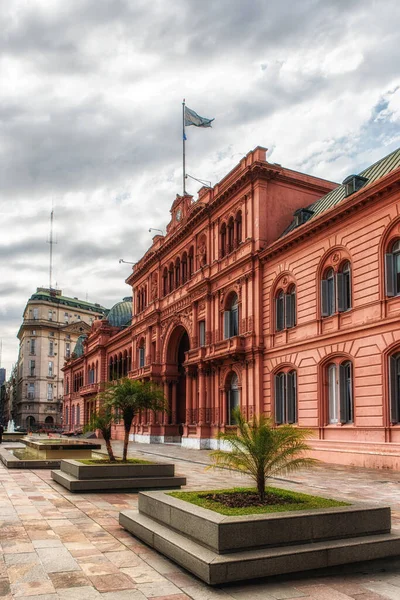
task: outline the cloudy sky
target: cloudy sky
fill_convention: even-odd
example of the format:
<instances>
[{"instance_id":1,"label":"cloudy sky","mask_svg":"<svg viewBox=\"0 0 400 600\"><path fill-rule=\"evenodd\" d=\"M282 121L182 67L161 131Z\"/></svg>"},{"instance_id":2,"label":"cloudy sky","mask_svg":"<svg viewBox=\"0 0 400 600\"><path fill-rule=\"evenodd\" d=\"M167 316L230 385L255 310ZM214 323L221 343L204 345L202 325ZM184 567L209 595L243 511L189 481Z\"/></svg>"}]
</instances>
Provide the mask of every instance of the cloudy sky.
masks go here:
<instances>
[{"instance_id":1,"label":"cloudy sky","mask_svg":"<svg viewBox=\"0 0 400 600\"><path fill-rule=\"evenodd\" d=\"M216 118L212 129L187 129L187 172L214 184L257 144L269 147L269 161L336 181L371 164L400 145L400 3L396 0L301 0L202 0L0 0L0 192L1 230L0 337L3 341L2 365L9 370L17 358L17 332L26 302L38 286L49 286L49 218L53 202L55 225L53 280L64 294L111 306L131 291L124 282L131 268L117 260L136 261L151 243L150 227L165 228L176 193L181 193L181 103L184 96L188 106L203 116ZM186 188L195 196L200 185L191 179Z\"/></svg>"}]
</instances>

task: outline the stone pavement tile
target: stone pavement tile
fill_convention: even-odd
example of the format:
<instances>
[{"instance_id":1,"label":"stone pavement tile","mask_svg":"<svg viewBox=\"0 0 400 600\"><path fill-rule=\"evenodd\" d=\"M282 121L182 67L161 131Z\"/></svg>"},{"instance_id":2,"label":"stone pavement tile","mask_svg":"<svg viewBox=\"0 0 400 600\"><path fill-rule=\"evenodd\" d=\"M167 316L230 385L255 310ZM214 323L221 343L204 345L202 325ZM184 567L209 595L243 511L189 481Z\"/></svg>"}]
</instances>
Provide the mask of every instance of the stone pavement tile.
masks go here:
<instances>
[{"instance_id":1,"label":"stone pavement tile","mask_svg":"<svg viewBox=\"0 0 400 600\"><path fill-rule=\"evenodd\" d=\"M188 595L191 599L196 600L232 600L233 597L223 590L221 589L211 587L198 581L197 585L187 586L182 586L182 591ZM270 596L265 595L263 600L273 600ZM246 597L251 600L251 596L249 595Z\"/></svg>"},{"instance_id":2,"label":"stone pavement tile","mask_svg":"<svg viewBox=\"0 0 400 600\"><path fill-rule=\"evenodd\" d=\"M30 563L22 564L11 565L7 570L8 577L11 584L15 584L27 582L32 582L46 580L47 577L42 565L38 564Z\"/></svg>"},{"instance_id":3,"label":"stone pavement tile","mask_svg":"<svg viewBox=\"0 0 400 600\"><path fill-rule=\"evenodd\" d=\"M40 564L40 560L36 552L27 552L29 553L12 554L8 554L4 555L4 561L7 566L11 565L26 564Z\"/></svg>"},{"instance_id":4,"label":"stone pavement tile","mask_svg":"<svg viewBox=\"0 0 400 600\"><path fill-rule=\"evenodd\" d=\"M79 563L82 570L88 577L97 576L103 576L112 574L115 575L119 573L118 568L108 560L103 562L91 562Z\"/></svg>"},{"instance_id":5,"label":"stone pavement tile","mask_svg":"<svg viewBox=\"0 0 400 600\"><path fill-rule=\"evenodd\" d=\"M164 596L168 596L182 594L182 591L169 581L164 579L164 581L160 584L159 582L155 583L145 583L137 584L136 588L147 598L152 598L160 596L160 591L162 591Z\"/></svg>"},{"instance_id":6,"label":"stone pavement tile","mask_svg":"<svg viewBox=\"0 0 400 600\"><path fill-rule=\"evenodd\" d=\"M249 599L260 600L268 599L279 600L283 600L299 598L301 600L303 600L306 594L292 586L282 583L270 583L262 581L256 584L240 584L229 586L224 585L223 590L237 600L245 600Z\"/></svg>"},{"instance_id":7,"label":"stone pavement tile","mask_svg":"<svg viewBox=\"0 0 400 600\"><path fill-rule=\"evenodd\" d=\"M165 575L169 580L177 586L180 587L193 585L193 584L198 582L197 578L186 571L176 572L169 573Z\"/></svg>"},{"instance_id":8,"label":"stone pavement tile","mask_svg":"<svg viewBox=\"0 0 400 600\"><path fill-rule=\"evenodd\" d=\"M53 584L56 589L61 588L66 588L79 587L90 586L91 584L87 577L80 571L75 571L71 572L50 573L49 577Z\"/></svg>"},{"instance_id":9,"label":"stone pavement tile","mask_svg":"<svg viewBox=\"0 0 400 600\"><path fill-rule=\"evenodd\" d=\"M95 540L91 540L93 544L97 548L102 552L111 552L122 551L126 549L124 545L119 542L118 540L99 541Z\"/></svg>"},{"instance_id":10,"label":"stone pavement tile","mask_svg":"<svg viewBox=\"0 0 400 600\"><path fill-rule=\"evenodd\" d=\"M152 600L190 600L190 597L183 593L179 594L167 595L152 597Z\"/></svg>"},{"instance_id":11,"label":"stone pavement tile","mask_svg":"<svg viewBox=\"0 0 400 600\"><path fill-rule=\"evenodd\" d=\"M6 596L11 595L10 584L9 580L4 578L5 579L0 579L0 598L4 598Z\"/></svg>"},{"instance_id":12,"label":"stone pavement tile","mask_svg":"<svg viewBox=\"0 0 400 600\"><path fill-rule=\"evenodd\" d=\"M5 554L14 553L27 553L34 551L34 546L29 542L8 541L4 542L2 540L1 544L3 553Z\"/></svg>"},{"instance_id":13,"label":"stone pavement tile","mask_svg":"<svg viewBox=\"0 0 400 600\"><path fill-rule=\"evenodd\" d=\"M125 551L107 552L103 554L115 565L119 568L124 567L130 567L139 566L144 561L133 552L129 550L123 550Z\"/></svg>"},{"instance_id":14,"label":"stone pavement tile","mask_svg":"<svg viewBox=\"0 0 400 600\"><path fill-rule=\"evenodd\" d=\"M323 584L311 584L309 583L305 585L296 585L296 588L301 591L304 595L308 595L317 600L352 600L352 597L337 590L330 586Z\"/></svg>"},{"instance_id":15,"label":"stone pavement tile","mask_svg":"<svg viewBox=\"0 0 400 600\"><path fill-rule=\"evenodd\" d=\"M90 576L90 579L95 588L100 592L118 591L119 590L135 589L136 585L129 577L122 573L117 572L112 574L102 575Z\"/></svg>"},{"instance_id":16,"label":"stone pavement tile","mask_svg":"<svg viewBox=\"0 0 400 600\"><path fill-rule=\"evenodd\" d=\"M81 570L78 564L67 550L64 548L37 548L37 552L45 570L47 573L54 572L59 572Z\"/></svg>"},{"instance_id":17,"label":"stone pavement tile","mask_svg":"<svg viewBox=\"0 0 400 600\"><path fill-rule=\"evenodd\" d=\"M82 586L84 587L79 587L68 589L59 588L57 591L59 599L66 600L102 600L102 596L97 590L90 586ZM31 600L36 600L35 598Z\"/></svg>"},{"instance_id":18,"label":"stone pavement tile","mask_svg":"<svg viewBox=\"0 0 400 600\"><path fill-rule=\"evenodd\" d=\"M146 600L146 597L142 593L137 590L133 589L134 590L124 590L108 592L101 594L101 599L104 600Z\"/></svg>"},{"instance_id":19,"label":"stone pavement tile","mask_svg":"<svg viewBox=\"0 0 400 600\"><path fill-rule=\"evenodd\" d=\"M390 584L386 582L374 581L366 582L363 585L366 589L381 595L385 598L391 600L400 600L400 592L399 587Z\"/></svg>"},{"instance_id":20,"label":"stone pavement tile","mask_svg":"<svg viewBox=\"0 0 400 600\"><path fill-rule=\"evenodd\" d=\"M150 567L145 564L135 567L121 568L120 570L125 574L129 576L135 583L140 584L149 584L163 582L167 581L163 576Z\"/></svg>"},{"instance_id":21,"label":"stone pavement tile","mask_svg":"<svg viewBox=\"0 0 400 600\"><path fill-rule=\"evenodd\" d=\"M57 538L53 539L37 540L34 540L32 543L35 549L38 548L53 548L62 547L63 545L61 541Z\"/></svg>"},{"instance_id":22,"label":"stone pavement tile","mask_svg":"<svg viewBox=\"0 0 400 600\"><path fill-rule=\"evenodd\" d=\"M29 596L29 597L55 593L54 587L50 580L43 580L41 581L34 581L22 583L11 584L11 592L14 597L18 598L21 596Z\"/></svg>"},{"instance_id":23,"label":"stone pavement tile","mask_svg":"<svg viewBox=\"0 0 400 600\"><path fill-rule=\"evenodd\" d=\"M353 599L354 600L387 600L387 596L383 596L374 592L368 591L364 592L366 593L358 594L352 597Z\"/></svg>"},{"instance_id":24,"label":"stone pavement tile","mask_svg":"<svg viewBox=\"0 0 400 600\"><path fill-rule=\"evenodd\" d=\"M45 530L36 530L38 531L31 530L27 531L29 537L31 541L39 540L58 539L57 534L51 529L47 529Z\"/></svg>"},{"instance_id":25,"label":"stone pavement tile","mask_svg":"<svg viewBox=\"0 0 400 600\"><path fill-rule=\"evenodd\" d=\"M95 556L102 556L101 552L96 549L96 548L92 549L84 548L76 548L78 549L71 548L73 549L69 549L69 550L71 554L74 558L79 558Z\"/></svg>"}]
</instances>

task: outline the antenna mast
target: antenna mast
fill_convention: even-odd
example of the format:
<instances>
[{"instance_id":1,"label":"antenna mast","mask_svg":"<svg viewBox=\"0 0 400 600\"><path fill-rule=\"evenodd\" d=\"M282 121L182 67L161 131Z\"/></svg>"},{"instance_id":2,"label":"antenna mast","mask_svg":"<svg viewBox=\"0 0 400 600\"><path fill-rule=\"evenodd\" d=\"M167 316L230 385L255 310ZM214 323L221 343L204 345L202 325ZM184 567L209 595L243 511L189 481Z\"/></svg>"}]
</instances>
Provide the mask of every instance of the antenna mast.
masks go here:
<instances>
[{"instance_id":1,"label":"antenna mast","mask_svg":"<svg viewBox=\"0 0 400 600\"><path fill-rule=\"evenodd\" d=\"M52 289L52 274L53 252L53 244L56 243L53 239L53 215L54 217L53 202L52 204L52 208L50 218L50 238L47 242L50 246L50 254L49 275L49 286L50 292Z\"/></svg>"}]
</instances>

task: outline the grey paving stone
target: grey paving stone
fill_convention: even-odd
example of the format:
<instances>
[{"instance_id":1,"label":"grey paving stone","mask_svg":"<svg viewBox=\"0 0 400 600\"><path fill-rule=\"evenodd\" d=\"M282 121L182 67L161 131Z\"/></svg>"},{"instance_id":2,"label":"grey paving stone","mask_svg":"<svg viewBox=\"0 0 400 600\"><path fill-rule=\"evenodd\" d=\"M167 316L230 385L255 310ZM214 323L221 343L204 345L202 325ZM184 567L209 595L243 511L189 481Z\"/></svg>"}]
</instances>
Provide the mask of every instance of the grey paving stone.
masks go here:
<instances>
[{"instance_id":1,"label":"grey paving stone","mask_svg":"<svg viewBox=\"0 0 400 600\"><path fill-rule=\"evenodd\" d=\"M60 572L80 570L80 568L78 564L68 551L64 548L60 548L38 548L37 552L45 570L47 573L54 572Z\"/></svg>"}]
</instances>

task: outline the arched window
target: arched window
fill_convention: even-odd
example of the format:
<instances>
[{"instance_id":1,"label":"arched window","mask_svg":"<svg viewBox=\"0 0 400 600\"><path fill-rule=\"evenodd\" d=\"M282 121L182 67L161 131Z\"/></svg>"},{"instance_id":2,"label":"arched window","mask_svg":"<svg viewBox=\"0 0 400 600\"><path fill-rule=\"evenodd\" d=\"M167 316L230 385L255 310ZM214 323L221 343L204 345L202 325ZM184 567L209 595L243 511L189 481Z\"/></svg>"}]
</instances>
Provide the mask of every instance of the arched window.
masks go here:
<instances>
[{"instance_id":1,"label":"arched window","mask_svg":"<svg viewBox=\"0 0 400 600\"><path fill-rule=\"evenodd\" d=\"M276 424L280 424L287 423L291 424L297 422L297 374L295 370L292 370L287 372L280 372L275 375L275 420Z\"/></svg>"},{"instance_id":2,"label":"arched window","mask_svg":"<svg viewBox=\"0 0 400 600\"><path fill-rule=\"evenodd\" d=\"M349 361L336 361L331 363L327 367L327 378L328 396L327 400L328 414L328 423L334 424L339 422L343 424L348 423L352 423L354 418L353 413L353 384L352 363Z\"/></svg>"},{"instance_id":3,"label":"arched window","mask_svg":"<svg viewBox=\"0 0 400 600\"><path fill-rule=\"evenodd\" d=\"M236 233L236 244L239 245L242 241L242 213L243 212L239 211L238 212L235 219Z\"/></svg>"},{"instance_id":4,"label":"arched window","mask_svg":"<svg viewBox=\"0 0 400 600\"><path fill-rule=\"evenodd\" d=\"M186 252L184 252L182 258L181 264L182 282L183 284L186 283L188 275L188 266L187 261L188 261Z\"/></svg>"},{"instance_id":5,"label":"arched window","mask_svg":"<svg viewBox=\"0 0 400 600\"><path fill-rule=\"evenodd\" d=\"M79 425L80 425L80 405L78 404L76 408L76 424Z\"/></svg>"},{"instance_id":6,"label":"arched window","mask_svg":"<svg viewBox=\"0 0 400 600\"><path fill-rule=\"evenodd\" d=\"M336 312L336 290L335 277L334 270L331 268L326 271L324 279L321 282L322 316L330 316Z\"/></svg>"},{"instance_id":7,"label":"arched window","mask_svg":"<svg viewBox=\"0 0 400 600\"><path fill-rule=\"evenodd\" d=\"M233 217L231 217L228 222L227 228L227 232L228 244L227 253L229 253L233 251L234 247L234 222Z\"/></svg>"},{"instance_id":8,"label":"arched window","mask_svg":"<svg viewBox=\"0 0 400 600\"><path fill-rule=\"evenodd\" d=\"M235 425L236 421L233 416L232 413L235 409L240 407L240 393L238 383L238 377L236 373L232 372L232 374L230 378L229 385L227 392L227 413L228 425Z\"/></svg>"},{"instance_id":9,"label":"arched window","mask_svg":"<svg viewBox=\"0 0 400 600\"><path fill-rule=\"evenodd\" d=\"M386 295L389 296L395 296L400 295L400 240L398 240L393 243L391 248L391 252L385 255L385 273Z\"/></svg>"},{"instance_id":10,"label":"arched window","mask_svg":"<svg viewBox=\"0 0 400 600\"><path fill-rule=\"evenodd\" d=\"M189 250L188 263L188 276L191 278L194 272L194 248L192 245Z\"/></svg>"},{"instance_id":11,"label":"arched window","mask_svg":"<svg viewBox=\"0 0 400 600\"><path fill-rule=\"evenodd\" d=\"M65 410L65 424L68 425L69 423L69 414L68 407L66 407Z\"/></svg>"},{"instance_id":12,"label":"arched window","mask_svg":"<svg viewBox=\"0 0 400 600\"><path fill-rule=\"evenodd\" d=\"M174 289L174 267L173 263L170 263L168 273L168 286L169 292L172 292Z\"/></svg>"},{"instance_id":13,"label":"arched window","mask_svg":"<svg viewBox=\"0 0 400 600\"><path fill-rule=\"evenodd\" d=\"M73 405L71 409L71 424L72 426L75 425L75 405Z\"/></svg>"},{"instance_id":14,"label":"arched window","mask_svg":"<svg viewBox=\"0 0 400 600\"><path fill-rule=\"evenodd\" d=\"M223 258L226 254L226 245L227 241L226 232L226 227L225 223L223 223L220 230L220 257Z\"/></svg>"},{"instance_id":15,"label":"arched window","mask_svg":"<svg viewBox=\"0 0 400 600\"><path fill-rule=\"evenodd\" d=\"M286 328L293 328L296 324L296 289L295 285L291 285L285 295L283 290L279 290L275 298L276 329L276 331L280 331Z\"/></svg>"},{"instance_id":16,"label":"arched window","mask_svg":"<svg viewBox=\"0 0 400 600\"><path fill-rule=\"evenodd\" d=\"M168 293L168 270L166 266L163 271L162 281L163 289L163 296L166 296Z\"/></svg>"},{"instance_id":17,"label":"arched window","mask_svg":"<svg viewBox=\"0 0 400 600\"><path fill-rule=\"evenodd\" d=\"M390 394L390 419L391 423L399 423L400 419L400 353L397 353L389 357Z\"/></svg>"},{"instance_id":18,"label":"arched window","mask_svg":"<svg viewBox=\"0 0 400 600\"><path fill-rule=\"evenodd\" d=\"M109 381L112 381L114 378L114 368L113 359L114 358L110 357L109 362Z\"/></svg>"},{"instance_id":19,"label":"arched window","mask_svg":"<svg viewBox=\"0 0 400 600\"><path fill-rule=\"evenodd\" d=\"M232 294L230 301L229 306L224 312L224 340L239 335L239 325L238 302L238 298L236 294Z\"/></svg>"},{"instance_id":20,"label":"arched window","mask_svg":"<svg viewBox=\"0 0 400 600\"><path fill-rule=\"evenodd\" d=\"M68 394L69 394L69 377L66 378L65 387L65 393Z\"/></svg>"},{"instance_id":21,"label":"arched window","mask_svg":"<svg viewBox=\"0 0 400 600\"><path fill-rule=\"evenodd\" d=\"M143 338L142 338L139 344L138 353L138 362L139 368L143 368L145 365L145 342Z\"/></svg>"},{"instance_id":22,"label":"arched window","mask_svg":"<svg viewBox=\"0 0 400 600\"><path fill-rule=\"evenodd\" d=\"M343 312L348 310L352 308L351 293L351 266L349 261L346 261L342 266L340 270L337 275L337 282L338 304L338 311Z\"/></svg>"},{"instance_id":23,"label":"arched window","mask_svg":"<svg viewBox=\"0 0 400 600\"><path fill-rule=\"evenodd\" d=\"M180 273L181 267L180 258L178 257L175 262L175 286L176 288L180 286Z\"/></svg>"},{"instance_id":24,"label":"arched window","mask_svg":"<svg viewBox=\"0 0 400 600\"><path fill-rule=\"evenodd\" d=\"M280 290L277 295L275 300L276 314L276 331L280 331L284 329L284 294L283 290Z\"/></svg>"}]
</instances>

